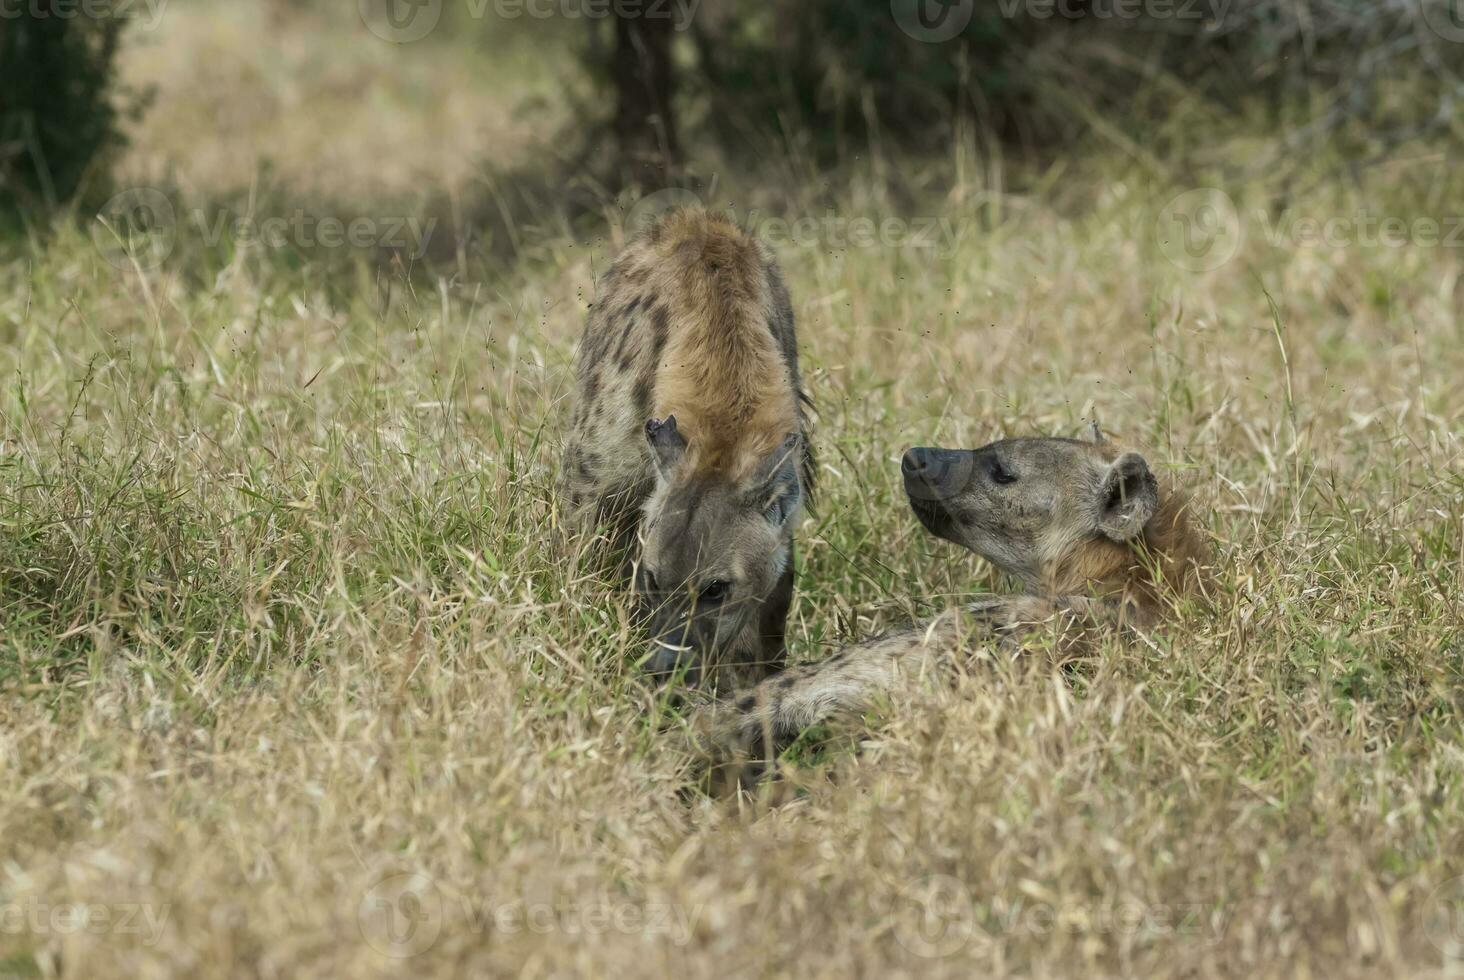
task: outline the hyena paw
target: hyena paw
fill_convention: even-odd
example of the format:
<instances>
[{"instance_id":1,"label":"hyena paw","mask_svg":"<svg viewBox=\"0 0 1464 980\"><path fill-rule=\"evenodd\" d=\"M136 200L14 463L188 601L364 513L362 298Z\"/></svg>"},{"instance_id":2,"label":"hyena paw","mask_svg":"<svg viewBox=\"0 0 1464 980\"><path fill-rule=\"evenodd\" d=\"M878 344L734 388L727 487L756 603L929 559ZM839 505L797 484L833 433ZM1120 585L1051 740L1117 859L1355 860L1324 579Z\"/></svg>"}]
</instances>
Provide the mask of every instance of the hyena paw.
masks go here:
<instances>
[{"instance_id":1,"label":"hyena paw","mask_svg":"<svg viewBox=\"0 0 1464 980\"><path fill-rule=\"evenodd\" d=\"M1006 596L978 600L967 606L968 612L1003 635L1020 635L1048 622L1060 611L1058 605L1051 600L1034 596Z\"/></svg>"},{"instance_id":2,"label":"hyena paw","mask_svg":"<svg viewBox=\"0 0 1464 980\"><path fill-rule=\"evenodd\" d=\"M997 596L991 596L977 599L967 604L966 610L979 618L984 618L998 611L1008 602L1008 598Z\"/></svg>"}]
</instances>

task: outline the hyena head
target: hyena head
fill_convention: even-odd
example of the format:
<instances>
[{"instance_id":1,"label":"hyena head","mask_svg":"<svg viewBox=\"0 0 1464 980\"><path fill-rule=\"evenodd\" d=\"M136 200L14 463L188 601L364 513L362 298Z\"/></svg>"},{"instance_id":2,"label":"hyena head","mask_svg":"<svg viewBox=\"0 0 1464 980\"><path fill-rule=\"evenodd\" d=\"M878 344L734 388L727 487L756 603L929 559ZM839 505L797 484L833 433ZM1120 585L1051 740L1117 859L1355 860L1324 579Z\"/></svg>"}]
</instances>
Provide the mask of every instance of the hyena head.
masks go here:
<instances>
[{"instance_id":1,"label":"hyena head","mask_svg":"<svg viewBox=\"0 0 1464 980\"><path fill-rule=\"evenodd\" d=\"M799 474L801 436L792 434L740 479L695 466L674 417L647 422L646 434L657 463L657 488L644 506L643 544L635 588L651 628L652 647L643 664L659 680L681 674L687 683L739 683L760 678L781 654L782 627L791 591L792 524L804 497Z\"/></svg>"},{"instance_id":2,"label":"hyena head","mask_svg":"<svg viewBox=\"0 0 1464 980\"><path fill-rule=\"evenodd\" d=\"M1132 544L1142 537L1160 509L1160 488L1145 459L1137 453L1121 451L1100 438L1093 442L1053 438L1009 439L974 450L911 448L901 461L905 486L913 511L929 531L975 552L1034 590L1059 593L1077 592L1133 566Z\"/></svg>"}]
</instances>

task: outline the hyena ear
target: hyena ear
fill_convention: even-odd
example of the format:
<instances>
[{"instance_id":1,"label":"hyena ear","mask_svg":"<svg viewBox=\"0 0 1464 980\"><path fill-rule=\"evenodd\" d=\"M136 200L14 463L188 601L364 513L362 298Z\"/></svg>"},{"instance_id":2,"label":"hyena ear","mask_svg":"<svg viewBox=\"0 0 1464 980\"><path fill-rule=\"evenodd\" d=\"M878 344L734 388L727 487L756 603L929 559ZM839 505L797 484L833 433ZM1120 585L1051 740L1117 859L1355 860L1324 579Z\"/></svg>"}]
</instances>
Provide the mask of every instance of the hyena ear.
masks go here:
<instances>
[{"instance_id":1,"label":"hyena ear","mask_svg":"<svg viewBox=\"0 0 1464 980\"><path fill-rule=\"evenodd\" d=\"M656 459L658 468L663 475L669 474L684 456L687 446L685 438L680 434L673 414L664 420L652 419L648 420L645 427L646 437Z\"/></svg>"},{"instance_id":2,"label":"hyena ear","mask_svg":"<svg viewBox=\"0 0 1464 980\"><path fill-rule=\"evenodd\" d=\"M784 526L802 503L802 490L799 478L799 470L803 447L801 436L795 433L788 436L760 465L753 483L752 502L772 524L778 527Z\"/></svg>"},{"instance_id":3,"label":"hyena ear","mask_svg":"<svg viewBox=\"0 0 1464 980\"><path fill-rule=\"evenodd\" d=\"M1098 530L1107 537L1118 542L1127 542L1139 537L1159 507L1157 482L1144 458L1138 454L1130 452L1124 454L1109 466L1104 475L1099 494Z\"/></svg>"}]
</instances>

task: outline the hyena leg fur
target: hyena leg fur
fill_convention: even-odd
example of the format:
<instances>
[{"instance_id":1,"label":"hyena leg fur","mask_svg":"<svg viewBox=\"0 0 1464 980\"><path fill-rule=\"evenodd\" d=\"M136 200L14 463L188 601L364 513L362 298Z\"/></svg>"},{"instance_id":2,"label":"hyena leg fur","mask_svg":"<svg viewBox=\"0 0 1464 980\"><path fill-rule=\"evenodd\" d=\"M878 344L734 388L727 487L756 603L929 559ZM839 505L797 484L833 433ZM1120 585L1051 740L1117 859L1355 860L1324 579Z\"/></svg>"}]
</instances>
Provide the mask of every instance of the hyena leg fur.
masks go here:
<instances>
[{"instance_id":1,"label":"hyena leg fur","mask_svg":"<svg viewBox=\"0 0 1464 980\"><path fill-rule=\"evenodd\" d=\"M878 699L934 666L934 662L961 643L962 624L957 616L944 616L923 627L896 631L848 648L817 664L790 668L732 699L705 706L690 721L698 752L714 764L756 760L770 761L808 728L837 716L860 713L872 707Z\"/></svg>"},{"instance_id":2,"label":"hyena leg fur","mask_svg":"<svg viewBox=\"0 0 1464 980\"><path fill-rule=\"evenodd\" d=\"M979 600L924 625L898 630L847 648L820 663L790 668L732 699L711 703L692 715L690 726L697 753L715 767L742 767L743 777L769 763L808 729L820 723L865 712L900 689L975 656L979 650L1015 653L1021 649L1024 636L1050 629L1066 647L1077 642L1092 628L1110 627L1123 617L1114 604L1084 597L1007 596Z\"/></svg>"}]
</instances>

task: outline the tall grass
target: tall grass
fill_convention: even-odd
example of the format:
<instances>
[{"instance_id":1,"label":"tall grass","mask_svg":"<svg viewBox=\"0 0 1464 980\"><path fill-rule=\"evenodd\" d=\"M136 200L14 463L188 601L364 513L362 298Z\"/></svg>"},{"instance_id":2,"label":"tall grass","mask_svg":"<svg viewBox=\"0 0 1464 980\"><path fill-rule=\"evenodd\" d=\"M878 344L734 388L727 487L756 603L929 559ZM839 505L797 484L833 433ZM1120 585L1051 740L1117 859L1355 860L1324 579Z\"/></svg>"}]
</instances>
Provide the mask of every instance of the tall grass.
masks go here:
<instances>
[{"instance_id":1,"label":"tall grass","mask_svg":"<svg viewBox=\"0 0 1464 980\"><path fill-rule=\"evenodd\" d=\"M826 753L803 753L760 798L701 798L626 657L636 645L623 598L580 559L553 496L575 338L618 237L546 219L521 234L533 246L515 267L384 262L378 250L212 246L188 232L159 266L127 262L66 225L0 265L0 542L0 976L911 973L962 975L1424 975L1458 967L1445 916L1464 895L1464 755L1460 751L1464 482L1460 477L1461 255L1444 245L1314 244L1281 217L1447 219L1461 188L1444 147L1421 143L1348 183L1326 157L1239 179L1227 163L1248 154L1245 119L1195 153L1144 168L1110 146L1039 171L1013 171L963 145L944 160L867 159L824 177L792 162L785 181L721 171L707 201L765 217L951 221L946 247L839 245L824 232L778 245L797 307L820 444L822 503L803 525L791 655L800 660L1000 583L984 564L920 533L896 489L897 454L908 444L978 445L1004 433L1071 433L1090 417L1136 440L1204 502L1219 573L1213 607L1073 673L1041 657L971 669L953 689L915 686ZM1245 235L1229 262L1192 272L1157 226L1177 193L1223 185ZM233 173L180 166L167 190L180 214L237 197ZM285 182L251 199L258 216L295 207ZM371 191L337 216L382 215Z\"/></svg>"}]
</instances>

